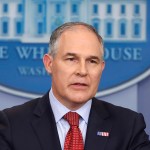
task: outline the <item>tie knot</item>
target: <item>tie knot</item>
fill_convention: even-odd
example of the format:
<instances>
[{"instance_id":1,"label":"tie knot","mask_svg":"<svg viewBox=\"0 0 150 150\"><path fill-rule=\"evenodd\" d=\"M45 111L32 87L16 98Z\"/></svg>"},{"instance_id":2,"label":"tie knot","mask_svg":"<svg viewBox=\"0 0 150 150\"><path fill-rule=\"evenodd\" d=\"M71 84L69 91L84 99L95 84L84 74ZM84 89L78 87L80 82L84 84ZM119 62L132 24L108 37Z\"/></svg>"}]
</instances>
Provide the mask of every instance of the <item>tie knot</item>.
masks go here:
<instances>
[{"instance_id":1,"label":"tie knot","mask_svg":"<svg viewBox=\"0 0 150 150\"><path fill-rule=\"evenodd\" d=\"M78 114L75 112L68 112L68 113L64 115L64 119L67 120L71 127L72 126L79 126L79 114Z\"/></svg>"}]
</instances>

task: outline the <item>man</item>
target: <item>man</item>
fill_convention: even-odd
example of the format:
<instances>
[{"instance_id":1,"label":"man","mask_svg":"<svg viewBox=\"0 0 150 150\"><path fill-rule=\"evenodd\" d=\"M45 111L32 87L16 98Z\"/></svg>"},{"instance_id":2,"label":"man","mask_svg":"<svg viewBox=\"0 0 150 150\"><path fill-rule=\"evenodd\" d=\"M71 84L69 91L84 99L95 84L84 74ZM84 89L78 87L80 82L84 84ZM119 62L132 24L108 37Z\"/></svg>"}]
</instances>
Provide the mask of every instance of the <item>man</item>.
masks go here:
<instances>
[{"instance_id":1,"label":"man","mask_svg":"<svg viewBox=\"0 0 150 150\"><path fill-rule=\"evenodd\" d=\"M93 27L87 24L79 22L67 23L61 26L54 31L50 39L50 47L51 49L49 53L44 55L43 60L46 70L52 77L52 86L50 91L41 98L36 99L22 105L3 110L0 114L0 150L59 150L63 149L68 150L145 150L150 150L150 142L147 135L144 130L145 126L144 120L142 115L127 109L119 107L113 105L96 99L94 96L96 94L101 75L105 65L105 63L103 59L104 51L102 39L94 29ZM76 121L79 125L72 124L70 120L75 123ZM73 118L69 118L72 114L75 115ZM76 120L77 117L80 120Z\"/></svg>"}]
</instances>

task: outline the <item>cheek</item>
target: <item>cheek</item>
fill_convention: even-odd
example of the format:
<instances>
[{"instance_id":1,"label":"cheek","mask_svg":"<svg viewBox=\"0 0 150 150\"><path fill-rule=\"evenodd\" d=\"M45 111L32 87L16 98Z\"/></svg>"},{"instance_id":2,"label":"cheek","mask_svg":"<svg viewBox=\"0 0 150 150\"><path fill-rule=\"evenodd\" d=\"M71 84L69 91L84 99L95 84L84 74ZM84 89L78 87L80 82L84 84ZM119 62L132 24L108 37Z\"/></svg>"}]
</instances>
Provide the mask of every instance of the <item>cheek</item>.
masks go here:
<instances>
[{"instance_id":1,"label":"cheek","mask_svg":"<svg viewBox=\"0 0 150 150\"><path fill-rule=\"evenodd\" d=\"M53 70L53 75L56 80L59 80L59 82L66 82L69 78L71 75L71 69L69 68L67 68L63 66L58 66L58 65L54 67Z\"/></svg>"},{"instance_id":2,"label":"cheek","mask_svg":"<svg viewBox=\"0 0 150 150\"><path fill-rule=\"evenodd\" d=\"M94 85L98 85L100 80L100 75L95 75L97 76L93 76L93 79Z\"/></svg>"},{"instance_id":3,"label":"cheek","mask_svg":"<svg viewBox=\"0 0 150 150\"><path fill-rule=\"evenodd\" d=\"M91 74L91 80L93 81L91 81L94 86L97 86L99 83L102 73L103 72L96 72Z\"/></svg>"}]
</instances>

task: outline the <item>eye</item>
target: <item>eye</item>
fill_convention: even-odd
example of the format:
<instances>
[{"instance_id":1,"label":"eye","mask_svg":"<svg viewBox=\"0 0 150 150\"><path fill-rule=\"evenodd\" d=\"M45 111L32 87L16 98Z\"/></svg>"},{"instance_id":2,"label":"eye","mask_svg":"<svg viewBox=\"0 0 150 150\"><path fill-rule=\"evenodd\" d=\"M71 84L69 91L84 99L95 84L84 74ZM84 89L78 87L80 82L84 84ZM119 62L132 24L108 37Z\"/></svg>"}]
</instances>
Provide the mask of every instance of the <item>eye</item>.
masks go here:
<instances>
[{"instance_id":1,"label":"eye","mask_svg":"<svg viewBox=\"0 0 150 150\"><path fill-rule=\"evenodd\" d=\"M71 58L67 58L66 60L73 61L76 59L72 57Z\"/></svg>"},{"instance_id":2,"label":"eye","mask_svg":"<svg viewBox=\"0 0 150 150\"><path fill-rule=\"evenodd\" d=\"M67 57L65 60L68 62L77 62L77 58L75 57Z\"/></svg>"},{"instance_id":3,"label":"eye","mask_svg":"<svg viewBox=\"0 0 150 150\"><path fill-rule=\"evenodd\" d=\"M88 61L93 64L98 64L98 62L96 60L92 59Z\"/></svg>"}]
</instances>

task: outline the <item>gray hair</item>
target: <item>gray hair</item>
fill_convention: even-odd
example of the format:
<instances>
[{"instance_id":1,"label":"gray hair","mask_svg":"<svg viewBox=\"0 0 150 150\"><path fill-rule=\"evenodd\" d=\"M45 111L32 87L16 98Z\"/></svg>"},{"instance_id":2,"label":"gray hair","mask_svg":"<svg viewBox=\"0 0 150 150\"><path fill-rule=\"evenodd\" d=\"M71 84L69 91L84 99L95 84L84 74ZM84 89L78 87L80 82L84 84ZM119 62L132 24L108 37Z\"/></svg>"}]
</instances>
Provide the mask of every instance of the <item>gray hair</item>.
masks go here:
<instances>
[{"instance_id":1,"label":"gray hair","mask_svg":"<svg viewBox=\"0 0 150 150\"><path fill-rule=\"evenodd\" d=\"M68 22L64 24L55 29L52 33L50 38L49 47L49 53L53 58L57 53L57 45L59 37L66 31L74 28L75 27L81 25L79 26L84 26L86 28L90 31L94 33L98 39L100 43L102 46L102 55L104 55L103 40L102 38L94 28L94 27L86 23L80 22Z\"/></svg>"}]
</instances>

